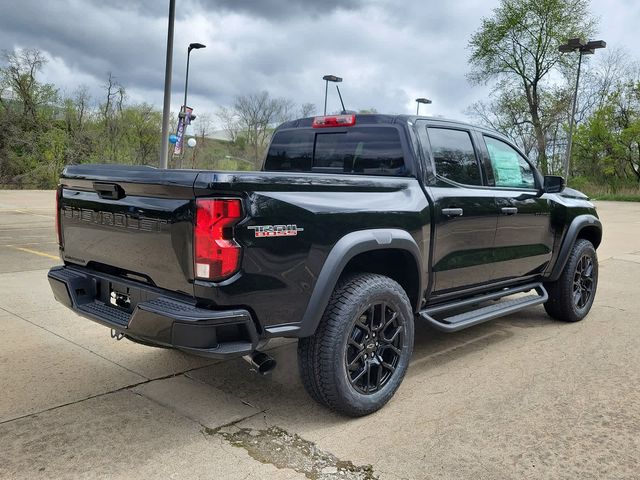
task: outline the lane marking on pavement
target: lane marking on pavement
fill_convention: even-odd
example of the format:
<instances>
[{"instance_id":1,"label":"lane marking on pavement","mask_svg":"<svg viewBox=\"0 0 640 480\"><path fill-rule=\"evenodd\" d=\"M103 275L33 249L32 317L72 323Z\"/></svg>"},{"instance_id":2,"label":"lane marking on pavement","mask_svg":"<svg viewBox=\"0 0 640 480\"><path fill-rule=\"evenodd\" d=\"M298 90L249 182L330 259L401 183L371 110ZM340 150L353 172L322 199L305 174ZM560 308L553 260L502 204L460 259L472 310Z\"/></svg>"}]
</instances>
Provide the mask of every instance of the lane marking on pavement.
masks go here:
<instances>
[{"instance_id":1,"label":"lane marking on pavement","mask_svg":"<svg viewBox=\"0 0 640 480\"><path fill-rule=\"evenodd\" d=\"M55 218L55 214L51 215L47 215L39 214L24 210L13 210L13 212L17 213L26 214L34 216L41 217L49 219L53 219Z\"/></svg>"},{"instance_id":2,"label":"lane marking on pavement","mask_svg":"<svg viewBox=\"0 0 640 480\"><path fill-rule=\"evenodd\" d=\"M55 256L47 253L27 248L20 247L14 246L10 246L10 248L21 251L48 258L56 260L59 260L59 256Z\"/></svg>"},{"instance_id":3,"label":"lane marking on pavement","mask_svg":"<svg viewBox=\"0 0 640 480\"><path fill-rule=\"evenodd\" d=\"M53 241L45 241L41 242L19 242L21 246L40 245L53 244L57 244L57 242ZM9 244L0 244L0 247L16 247L15 243L11 243ZM0 238L0 241L2 241L2 238ZM11 240L16 240L14 239L8 239Z\"/></svg>"}]
</instances>

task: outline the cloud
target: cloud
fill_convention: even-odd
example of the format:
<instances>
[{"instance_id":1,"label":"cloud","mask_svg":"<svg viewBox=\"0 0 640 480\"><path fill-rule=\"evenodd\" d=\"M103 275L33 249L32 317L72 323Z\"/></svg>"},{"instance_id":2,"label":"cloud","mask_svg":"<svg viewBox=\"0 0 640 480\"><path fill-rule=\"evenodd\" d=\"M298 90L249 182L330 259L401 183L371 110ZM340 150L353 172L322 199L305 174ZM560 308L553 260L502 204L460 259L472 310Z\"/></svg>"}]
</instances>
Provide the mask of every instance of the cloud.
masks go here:
<instances>
[{"instance_id":1,"label":"cloud","mask_svg":"<svg viewBox=\"0 0 640 480\"><path fill-rule=\"evenodd\" d=\"M415 108L414 98L426 96L434 101L423 112L460 118L466 106L488 94L489 88L469 85L466 80L469 37L498 1L461 0L454 2L433 2L385 0L215 0L179 0L176 21L172 109L177 111L182 98L187 44L196 41L206 44L208 48L192 52L190 79L190 103L199 112L214 112L222 105L230 105L235 95L265 90L276 96L287 97L300 104L308 101L322 107L324 91L323 75L329 73L342 76L345 80L340 86L348 109L374 108L385 113L412 113ZM112 72L133 101L145 101L160 107L162 103L168 0L60 0L53 2L22 0L18 6L5 10L0 18L0 44L7 48L34 47L43 51L50 60L43 77L69 92L79 84L86 83L95 97L99 98L108 72ZM597 8L612 10L630 0L608 0ZM331 90L329 110L339 110L338 96ZM616 25L604 20L602 38ZM616 41L623 42L626 34L619 29L615 35Z\"/></svg>"},{"instance_id":2,"label":"cloud","mask_svg":"<svg viewBox=\"0 0 640 480\"><path fill-rule=\"evenodd\" d=\"M210 11L219 11L241 13L254 17L260 17L270 19L288 19L294 17L309 17L325 15L336 10L356 10L360 8L365 4L365 0L352 0L348 1L340 0L227 0L207 1L203 0L199 2L199 6L205 10Z\"/></svg>"}]
</instances>

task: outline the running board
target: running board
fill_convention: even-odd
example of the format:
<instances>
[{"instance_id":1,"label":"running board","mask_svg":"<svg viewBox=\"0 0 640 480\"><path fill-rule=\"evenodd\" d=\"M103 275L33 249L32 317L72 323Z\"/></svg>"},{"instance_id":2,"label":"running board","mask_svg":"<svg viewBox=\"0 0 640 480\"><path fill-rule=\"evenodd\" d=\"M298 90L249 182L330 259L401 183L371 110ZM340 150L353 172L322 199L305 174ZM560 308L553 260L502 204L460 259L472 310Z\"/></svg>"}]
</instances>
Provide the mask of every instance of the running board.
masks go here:
<instances>
[{"instance_id":1,"label":"running board","mask_svg":"<svg viewBox=\"0 0 640 480\"><path fill-rule=\"evenodd\" d=\"M454 332L503 316L537 305L545 303L548 299L548 295L542 283L533 283L515 287L507 288L500 291L443 304L429 307L420 312L420 316L436 329L445 332ZM530 295L513 299L455 315L439 320L432 317L436 314L466 307L491 300L495 300L518 293L524 292L534 290L538 295Z\"/></svg>"}]
</instances>

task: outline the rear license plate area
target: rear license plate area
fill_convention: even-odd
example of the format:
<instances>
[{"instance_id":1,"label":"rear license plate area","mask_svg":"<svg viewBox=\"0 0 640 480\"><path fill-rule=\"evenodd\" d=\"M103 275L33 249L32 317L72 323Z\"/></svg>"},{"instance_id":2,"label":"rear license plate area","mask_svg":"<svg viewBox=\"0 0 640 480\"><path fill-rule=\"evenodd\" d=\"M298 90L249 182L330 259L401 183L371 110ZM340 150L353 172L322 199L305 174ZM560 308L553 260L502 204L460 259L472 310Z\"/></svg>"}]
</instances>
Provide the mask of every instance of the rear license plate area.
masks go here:
<instances>
[{"instance_id":1,"label":"rear license plate area","mask_svg":"<svg viewBox=\"0 0 640 480\"><path fill-rule=\"evenodd\" d=\"M109 304L114 307L116 307L127 312L131 313L134 306L132 302L131 293L128 287L114 282L109 282Z\"/></svg>"}]
</instances>

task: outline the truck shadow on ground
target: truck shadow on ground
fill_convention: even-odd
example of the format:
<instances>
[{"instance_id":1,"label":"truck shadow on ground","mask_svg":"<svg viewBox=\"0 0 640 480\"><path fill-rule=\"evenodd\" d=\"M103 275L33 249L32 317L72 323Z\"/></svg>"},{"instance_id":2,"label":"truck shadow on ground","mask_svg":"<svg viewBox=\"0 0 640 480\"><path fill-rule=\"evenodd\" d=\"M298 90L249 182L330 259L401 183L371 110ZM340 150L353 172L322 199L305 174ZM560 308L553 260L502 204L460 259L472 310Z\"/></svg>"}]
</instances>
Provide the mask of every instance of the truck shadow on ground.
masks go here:
<instances>
[{"instance_id":1,"label":"truck shadow on ground","mask_svg":"<svg viewBox=\"0 0 640 480\"><path fill-rule=\"evenodd\" d=\"M268 351L279 364L268 376L261 376L251 371L247 363L241 359L236 359L219 363L191 371L186 374L189 378L206 383L235 397L272 417L286 418L288 423L302 422L307 425L326 426L345 422L345 417L335 414L314 402L306 393L299 378L296 348L296 342L291 342ZM555 323L545 315L544 311L527 313L527 317L517 314L492 322L476 326L464 331L452 334L435 331L424 323L417 320L414 352L405 383L416 376L428 377L430 370L462 359L482 350L494 347L518 334L519 328L548 328Z\"/></svg>"}]
</instances>

